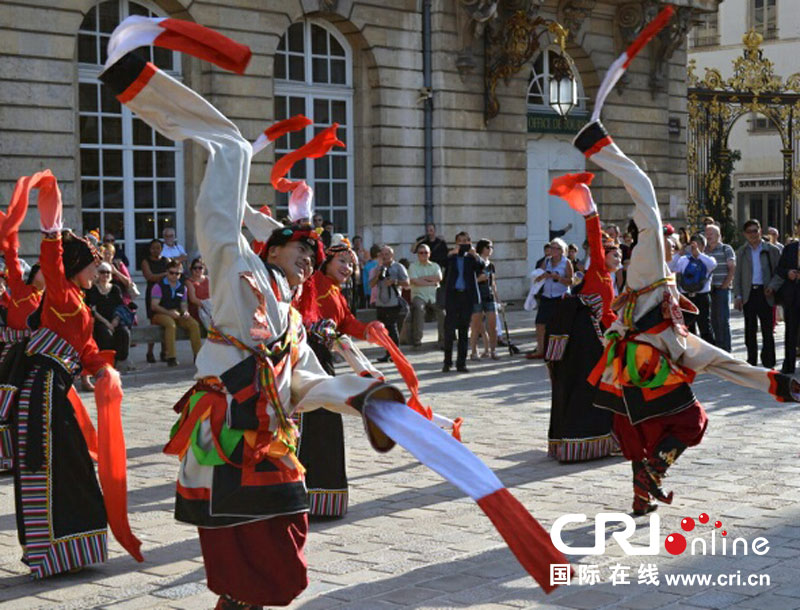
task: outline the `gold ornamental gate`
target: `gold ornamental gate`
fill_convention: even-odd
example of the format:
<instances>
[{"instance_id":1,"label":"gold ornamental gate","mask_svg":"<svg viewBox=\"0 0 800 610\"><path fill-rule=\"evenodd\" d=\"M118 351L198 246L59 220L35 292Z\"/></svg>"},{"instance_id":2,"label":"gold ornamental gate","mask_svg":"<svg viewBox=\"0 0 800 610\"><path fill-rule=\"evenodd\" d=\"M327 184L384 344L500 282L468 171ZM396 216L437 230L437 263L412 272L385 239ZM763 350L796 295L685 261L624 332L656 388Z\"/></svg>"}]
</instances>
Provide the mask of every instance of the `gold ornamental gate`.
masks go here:
<instances>
[{"instance_id":1,"label":"gold ornamental gate","mask_svg":"<svg viewBox=\"0 0 800 610\"><path fill-rule=\"evenodd\" d=\"M774 125L781 139L781 151L783 162L782 198L783 210L779 217L779 229L783 235L791 231L793 219L800 217L797 206L800 199L800 96L800 73L795 73L784 81L774 73L774 63L763 56L761 35L752 30L743 37L745 48L742 56L733 60L733 75L725 81L719 70L706 68L702 81L694 74L695 60L689 62L687 157L688 175L687 215L691 225L699 226L699 220L706 215L719 219L724 227L732 222L732 193L731 174L734 162L728 142L731 129L739 118L750 113L761 114Z\"/></svg>"}]
</instances>

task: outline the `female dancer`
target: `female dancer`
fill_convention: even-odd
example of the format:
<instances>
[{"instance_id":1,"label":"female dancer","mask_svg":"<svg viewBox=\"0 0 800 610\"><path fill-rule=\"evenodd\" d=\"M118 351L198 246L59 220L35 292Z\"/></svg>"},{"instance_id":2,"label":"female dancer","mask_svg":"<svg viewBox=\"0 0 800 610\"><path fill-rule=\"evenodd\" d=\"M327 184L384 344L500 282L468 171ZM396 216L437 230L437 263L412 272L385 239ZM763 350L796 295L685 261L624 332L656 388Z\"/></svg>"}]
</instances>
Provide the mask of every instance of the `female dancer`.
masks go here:
<instances>
[{"instance_id":1,"label":"female dancer","mask_svg":"<svg viewBox=\"0 0 800 610\"><path fill-rule=\"evenodd\" d=\"M326 373L334 375L334 364L331 350L337 334L346 334L359 339L367 339L367 326L354 317L340 288L353 274L357 259L347 240L343 239L326 250L326 258L320 268L305 283L297 306L307 330L308 342ZM300 437L298 447L298 457L306 469L306 481L309 497L309 514L318 516L341 517L348 511L348 488L345 464L344 433L341 414L321 409L300 415Z\"/></svg>"},{"instance_id":2,"label":"female dancer","mask_svg":"<svg viewBox=\"0 0 800 610\"><path fill-rule=\"evenodd\" d=\"M549 194L562 197L577 211L584 215L591 262L578 295L565 297L547 325L548 345L546 356L552 384L552 395L548 450L548 455L562 462L579 461L605 457L618 447L611 432L613 418L610 413L597 409L593 405L595 388L586 380L603 352L602 334L617 317L610 308L614 295L614 275L621 264L621 252L614 240L601 231L599 217L588 187L593 175L585 173L568 175L555 179Z\"/></svg>"},{"instance_id":3,"label":"female dancer","mask_svg":"<svg viewBox=\"0 0 800 610\"><path fill-rule=\"evenodd\" d=\"M115 537L140 562L140 543L131 533L127 521L125 491L125 450L119 409L122 395L119 375L113 367L114 351L100 352L92 336L93 318L83 299L83 290L91 287L99 258L97 251L88 243L68 230L61 232L61 196L54 176L47 170L26 180L19 194L26 201L31 188L39 188L38 202L43 239L40 251L41 268L47 288L43 303L40 328L32 333L25 350L26 360L18 373L20 381L15 416L15 440L16 448L15 489L18 535L23 548L23 561L28 564L35 579L106 561L106 525L110 524ZM95 376L100 435L96 438L83 408L73 406L71 395L72 380L82 369ZM100 490L90 455L96 447L103 494Z\"/></svg>"},{"instance_id":4,"label":"female dancer","mask_svg":"<svg viewBox=\"0 0 800 610\"><path fill-rule=\"evenodd\" d=\"M4 240L3 247L7 276L6 324L0 328L0 472L10 471L13 467L13 428L11 420L12 407L18 388L12 384L12 371L19 366L24 356L25 343L32 331L38 329L41 313L40 309L44 287L44 278L38 264L32 266L25 280L18 254L19 247L18 228L12 228L6 215L0 214L3 225L0 235ZM25 203L18 196L13 199L15 207ZM9 209L8 217L12 217L20 212ZM20 179L17 188L19 189L24 179ZM26 210L20 210L23 218Z\"/></svg>"}]
</instances>

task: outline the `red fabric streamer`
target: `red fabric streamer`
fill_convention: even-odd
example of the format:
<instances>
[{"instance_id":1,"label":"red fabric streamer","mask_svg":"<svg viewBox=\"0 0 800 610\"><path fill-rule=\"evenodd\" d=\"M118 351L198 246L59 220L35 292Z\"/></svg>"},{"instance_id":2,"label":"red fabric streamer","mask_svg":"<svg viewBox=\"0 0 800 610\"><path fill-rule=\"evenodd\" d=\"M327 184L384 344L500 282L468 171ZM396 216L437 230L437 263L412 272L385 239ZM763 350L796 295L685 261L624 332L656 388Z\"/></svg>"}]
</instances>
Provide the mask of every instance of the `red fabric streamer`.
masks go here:
<instances>
[{"instance_id":1,"label":"red fabric streamer","mask_svg":"<svg viewBox=\"0 0 800 610\"><path fill-rule=\"evenodd\" d=\"M590 185L595 175L590 172L581 172L583 173L567 174L553 179L549 194L563 198L574 189L577 184L581 184Z\"/></svg>"},{"instance_id":2,"label":"red fabric streamer","mask_svg":"<svg viewBox=\"0 0 800 610\"><path fill-rule=\"evenodd\" d=\"M86 443L91 458L97 463L98 457L97 435L93 424L84 404L75 390L74 386L71 386L68 395L68 399L72 405L76 420L80 428Z\"/></svg>"},{"instance_id":3,"label":"red fabric streamer","mask_svg":"<svg viewBox=\"0 0 800 610\"><path fill-rule=\"evenodd\" d=\"M61 225L61 194L55 177L50 170L46 169L31 176L23 176L17 180L7 214L3 220L0 236L2 235L4 247L6 237L17 232L27 213L29 202L30 191L35 188L39 188L38 203L42 226L48 228Z\"/></svg>"},{"instance_id":4,"label":"red fabric streamer","mask_svg":"<svg viewBox=\"0 0 800 610\"><path fill-rule=\"evenodd\" d=\"M573 572L566 557L555 548L548 533L517 499L505 487L479 499L476 502L489 518L520 563L547 594L557 587L551 583L551 565L566 565L571 576Z\"/></svg>"},{"instance_id":5,"label":"red fabric streamer","mask_svg":"<svg viewBox=\"0 0 800 610\"><path fill-rule=\"evenodd\" d=\"M382 324L370 323L367 327L367 337L370 342L382 346L388 352L409 390L411 396L407 404L411 408L429 420L433 419L433 414L431 408L423 405L419 398L419 384L415 371L404 355L391 339L387 330Z\"/></svg>"},{"instance_id":6,"label":"red fabric streamer","mask_svg":"<svg viewBox=\"0 0 800 610\"><path fill-rule=\"evenodd\" d=\"M650 40L662 29L668 24L675 10L671 5L667 5L640 33L631 45L627 48L626 53L628 57L623 66L626 70L633 59Z\"/></svg>"},{"instance_id":7,"label":"red fabric streamer","mask_svg":"<svg viewBox=\"0 0 800 610\"><path fill-rule=\"evenodd\" d=\"M214 30L192 22L172 18L161 21L158 25L166 31L157 36L153 44L177 51L184 52L239 74L243 74L247 67L252 55L250 48L235 41Z\"/></svg>"},{"instance_id":8,"label":"red fabric streamer","mask_svg":"<svg viewBox=\"0 0 800 610\"><path fill-rule=\"evenodd\" d=\"M105 368L98 377L95 386L95 397L98 414L98 426L100 433L98 437L98 472L103 494L109 525L115 538L137 561L142 562L143 557L140 551L141 542L131 532L127 512L126 451L121 416L122 387L119 373L111 366Z\"/></svg>"},{"instance_id":9,"label":"red fabric streamer","mask_svg":"<svg viewBox=\"0 0 800 610\"><path fill-rule=\"evenodd\" d=\"M335 123L319 133L310 141L298 149L285 155L274 164L271 174L271 182L274 188L280 192L288 192L300 185L303 181L292 181L284 178L296 162L306 158L316 159L324 156L335 146L345 148L344 143L338 140L336 134L339 124Z\"/></svg>"},{"instance_id":10,"label":"red fabric streamer","mask_svg":"<svg viewBox=\"0 0 800 610\"><path fill-rule=\"evenodd\" d=\"M271 142L288 133L300 130L312 124L312 121L303 115L299 114L287 119L277 122L265 130L264 133L268 140Z\"/></svg>"}]
</instances>

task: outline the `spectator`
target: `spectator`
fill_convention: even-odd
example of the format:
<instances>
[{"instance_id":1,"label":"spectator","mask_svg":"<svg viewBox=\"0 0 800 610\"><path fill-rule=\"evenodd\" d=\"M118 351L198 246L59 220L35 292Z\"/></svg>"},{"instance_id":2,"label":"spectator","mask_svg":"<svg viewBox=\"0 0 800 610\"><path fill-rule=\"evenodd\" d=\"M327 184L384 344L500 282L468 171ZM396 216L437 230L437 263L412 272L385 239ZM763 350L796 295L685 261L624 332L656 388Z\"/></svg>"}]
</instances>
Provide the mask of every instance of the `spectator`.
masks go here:
<instances>
[{"instance_id":1,"label":"spectator","mask_svg":"<svg viewBox=\"0 0 800 610\"><path fill-rule=\"evenodd\" d=\"M352 248L355 253L357 257L359 268L363 269L364 266L369 259L369 252L364 248L363 243L363 238L359 235L354 235L352 242Z\"/></svg>"},{"instance_id":2,"label":"spectator","mask_svg":"<svg viewBox=\"0 0 800 610\"><path fill-rule=\"evenodd\" d=\"M715 259L705 254L706 240L702 234L697 234L691 237L689 245L689 253L681 257L677 264L676 271L678 275L678 289L698 308L698 314L686 314L687 326L690 332L697 334L698 326L701 338L714 345L714 337L711 325L710 311L711 301L710 293L711 289L712 274L717 264Z\"/></svg>"},{"instance_id":3,"label":"spectator","mask_svg":"<svg viewBox=\"0 0 800 610\"><path fill-rule=\"evenodd\" d=\"M800 246L800 242L795 241L783 248L775 273L785 282L780 287L779 297L784 310L785 326L785 354L782 372L793 375L796 365L796 355L798 336L798 328L800 328L800 267L798 258Z\"/></svg>"},{"instance_id":4,"label":"spectator","mask_svg":"<svg viewBox=\"0 0 800 610\"><path fill-rule=\"evenodd\" d=\"M130 327L133 317L123 302L122 292L118 286L112 283L112 267L110 263L103 261L97 268L97 279L86 293L85 299L94 316L94 325L93 336L100 350L115 350L115 367L122 372L134 369L127 364L130 342Z\"/></svg>"},{"instance_id":5,"label":"spectator","mask_svg":"<svg viewBox=\"0 0 800 610\"><path fill-rule=\"evenodd\" d=\"M466 361L468 346L468 331L474 306L480 302L480 294L476 278L484 269L484 263L472 246L469 233L461 232L456 235L456 247L450 251L445 274L445 300L446 304L443 372L450 372L452 365L452 350L454 342L458 334L456 367L459 372L468 372Z\"/></svg>"},{"instance_id":6,"label":"spectator","mask_svg":"<svg viewBox=\"0 0 800 610\"><path fill-rule=\"evenodd\" d=\"M187 251L176 241L176 233L174 227L167 227L162 231L163 243L162 256L171 260L180 262L182 265L186 263L188 259Z\"/></svg>"},{"instance_id":7,"label":"spectator","mask_svg":"<svg viewBox=\"0 0 800 610\"><path fill-rule=\"evenodd\" d=\"M324 217L317 213L313 215L312 220L314 229L318 229L320 233L324 228L323 226L324 222Z\"/></svg>"},{"instance_id":8,"label":"spectator","mask_svg":"<svg viewBox=\"0 0 800 610\"><path fill-rule=\"evenodd\" d=\"M425 235L418 237L411 249L411 253L417 253L419 245L426 244L430 250L430 261L436 263L443 272L447 264L448 254L448 247L445 239L441 236L437 236L435 224L431 223L426 225L426 231ZM438 303L442 304L441 296Z\"/></svg>"},{"instance_id":9,"label":"spectator","mask_svg":"<svg viewBox=\"0 0 800 610\"><path fill-rule=\"evenodd\" d=\"M546 271L540 278L545 281L540 293L540 301L535 323L537 343L536 350L526 355L528 359L544 358L546 325L557 306L557 302L568 292L573 278L573 267L565 255L566 243L559 238L555 238L550 244L550 256L546 259L542 268Z\"/></svg>"},{"instance_id":10,"label":"spectator","mask_svg":"<svg viewBox=\"0 0 800 610\"><path fill-rule=\"evenodd\" d=\"M774 304L774 294L782 285L780 265L783 259L775 246L762 239L761 227L758 220L750 219L743 224L744 236L747 242L737 252L738 261L734 272L734 305L737 310L744 312L745 328L745 339L748 363L754 366L758 363L757 329L760 321L762 338L761 363L768 368L774 368L776 361L772 308ZM794 355L792 352L792 363L791 372L794 372ZM788 320L787 316L787 338L788 336Z\"/></svg>"},{"instance_id":11,"label":"spectator","mask_svg":"<svg viewBox=\"0 0 800 610\"><path fill-rule=\"evenodd\" d=\"M202 258L198 257L191 262L190 269L190 275L186 285L187 289L188 309L190 315L207 330L211 328L211 307L209 283L209 279L206 273L206 269Z\"/></svg>"},{"instance_id":12,"label":"spectator","mask_svg":"<svg viewBox=\"0 0 800 610\"><path fill-rule=\"evenodd\" d=\"M708 224L705 228L705 235L707 242L705 253L714 258L717 264L712 275L711 290L711 324L716 346L729 352L731 351L730 317L730 292L733 282L736 265L736 256L731 246L722 242L720 228L715 224Z\"/></svg>"},{"instance_id":13,"label":"spectator","mask_svg":"<svg viewBox=\"0 0 800 610\"><path fill-rule=\"evenodd\" d=\"M334 232L334 227L333 222L327 220L323 222L323 230L320 236L326 249L330 247L332 240Z\"/></svg>"},{"instance_id":14,"label":"spectator","mask_svg":"<svg viewBox=\"0 0 800 610\"><path fill-rule=\"evenodd\" d=\"M777 247L781 252L784 247L780 240L780 234L778 229L774 227L768 227L767 232L767 237L770 242Z\"/></svg>"},{"instance_id":15,"label":"spectator","mask_svg":"<svg viewBox=\"0 0 800 610\"><path fill-rule=\"evenodd\" d=\"M152 314L151 323L164 327L164 343L167 365L173 367L178 365L176 357L176 326L183 328L189 333L193 353L195 358L201 347L201 340L198 322L189 315L187 307L188 300L186 287L182 277L182 265L179 261L173 260L167 264L167 275L152 287L150 298L150 307Z\"/></svg>"},{"instance_id":16,"label":"spectator","mask_svg":"<svg viewBox=\"0 0 800 610\"><path fill-rule=\"evenodd\" d=\"M408 274L404 266L394 261L394 251L390 246L386 245L381 248L380 259L380 266L376 268L374 275L370 281L370 285L373 289L377 289L376 299L377 319L385 325L393 342L398 346L399 342L398 331L408 314L408 305L402 298L400 290L410 285ZM384 356L378 359L378 362L388 362L390 357L387 351Z\"/></svg>"},{"instance_id":17,"label":"spectator","mask_svg":"<svg viewBox=\"0 0 800 610\"><path fill-rule=\"evenodd\" d=\"M130 263L122 248L117 249L115 242L115 236L111 231L106 231L103 240L103 244L109 244L115 247L115 252L114 259L122 261L126 268L130 268Z\"/></svg>"},{"instance_id":18,"label":"spectator","mask_svg":"<svg viewBox=\"0 0 800 610\"><path fill-rule=\"evenodd\" d=\"M100 252L102 261L108 263L111 268L112 276L111 280L113 284L119 287L125 304L132 302L134 296L138 296L139 292L135 284L125 263L120 259L115 257L115 247L113 243L107 242L100 247Z\"/></svg>"},{"instance_id":19,"label":"spectator","mask_svg":"<svg viewBox=\"0 0 800 610\"><path fill-rule=\"evenodd\" d=\"M372 305L371 295L372 291L370 281L372 278L373 271L378 267L380 254L380 246L374 244L370 249L369 254L370 258L364 265L362 277L365 300L365 305Z\"/></svg>"},{"instance_id":20,"label":"spectator","mask_svg":"<svg viewBox=\"0 0 800 610\"><path fill-rule=\"evenodd\" d=\"M681 256L688 253L691 237L688 229L685 226L678 229L678 239L680 243L680 248L679 252Z\"/></svg>"},{"instance_id":21,"label":"spectator","mask_svg":"<svg viewBox=\"0 0 800 610\"><path fill-rule=\"evenodd\" d=\"M701 223L704 228L708 226L708 225L712 225L716 224L716 223L713 217L707 216L702 219Z\"/></svg>"},{"instance_id":22,"label":"spectator","mask_svg":"<svg viewBox=\"0 0 800 610\"><path fill-rule=\"evenodd\" d=\"M149 245L148 256L140 262L140 269L147 283L145 298L146 315L148 319L152 319L153 313L151 310L151 292L154 285L166 277L169 260L162 256L162 242L157 239L152 239ZM146 359L148 363L154 363L156 362L153 352L154 343L148 343ZM163 343L160 355L160 361L166 361L166 354Z\"/></svg>"},{"instance_id":23,"label":"spectator","mask_svg":"<svg viewBox=\"0 0 800 610\"><path fill-rule=\"evenodd\" d=\"M552 227L552 221L549 221L548 225L549 227L549 239L551 243L555 239L563 236L572 229L572 223L568 223L566 226L559 230L554 230Z\"/></svg>"},{"instance_id":24,"label":"spectator","mask_svg":"<svg viewBox=\"0 0 800 610\"><path fill-rule=\"evenodd\" d=\"M535 267L537 269L543 268L545 261L550 257L551 253L551 243L546 243L543 247L543 257L537 260Z\"/></svg>"},{"instance_id":25,"label":"spectator","mask_svg":"<svg viewBox=\"0 0 800 610\"><path fill-rule=\"evenodd\" d=\"M573 243L568 244L567 257L572 265L574 270L578 262L577 258L579 249L577 245Z\"/></svg>"},{"instance_id":26,"label":"spectator","mask_svg":"<svg viewBox=\"0 0 800 610\"><path fill-rule=\"evenodd\" d=\"M476 249L477 255L483 260L484 268L477 278L480 301L473 306L471 324L470 345L472 359L477 359L477 341L480 335L484 337L484 351L481 357L490 357L495 360L500 359L496 352L497 340L497 308L495 276L495 267L489 260L493 250L493 245L491 241L482 238L478 243ZM485 342L488 334L488 344Z\"/></svg>"},{"instance_id":27,"label":"spectator","mask_svg":"<svg viewBox=\"0 0 800 610\"><path fill-rule=\"evenodd\" d=\"M423 329L426 313L430 311L435 315L437 323L437 345L441 350L444 340L444 312L437 302L437 290L443 279L441 268L438 264L430 260L431 248L426 243L419 243L416 248L417 260L410 265L409 272L411 291L411 313L412 343L415 348L420 348L422 344Z\"/></svg>"}]
</instances>

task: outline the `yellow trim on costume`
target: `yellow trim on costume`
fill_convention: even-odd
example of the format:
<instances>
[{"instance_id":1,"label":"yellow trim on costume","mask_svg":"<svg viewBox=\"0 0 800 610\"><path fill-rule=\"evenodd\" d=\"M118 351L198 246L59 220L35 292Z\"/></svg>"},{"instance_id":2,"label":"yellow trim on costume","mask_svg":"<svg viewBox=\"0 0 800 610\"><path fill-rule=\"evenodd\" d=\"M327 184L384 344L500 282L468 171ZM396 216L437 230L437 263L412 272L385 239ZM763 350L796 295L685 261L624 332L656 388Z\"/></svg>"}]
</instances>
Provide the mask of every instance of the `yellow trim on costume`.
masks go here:
<instances>
[{"instance_id":1,"label":"yellow trim on costume","mask_svg":"<svg viewBox=\"0 0 800 610\"><path fill-rule=\"evenodd\" d=\"M341 289L336 284L332 284L328 291L324 294L320 296L317 297L317 302L321 302L321 300L322 300L329 297L330 296L332 292L341 292Z\"/></svg>"},{"instance_id":2,"label":"yellow trim on costume","mask_svg":"<svg viewBox=\"0 0 800 610\"><path fill-rule=\"evenodd\" d=\"M50 309L59 319L60 321L64 322L67 318L71 318L78 314L82 311L87 308L85 303L81 302L81 303L75 311L71 313L63 313L63 314L51 306Z\"/></svg>"},{"instance_id":3,"label":"yellow trim on costume","mask_svg":"<svg viewBox=\"0 0 800 610\"><path fill-rule=\"evenodd\" d=\"M26 297L19 300L14 300L12 297L12 302L15 307L18 307L20 303L30 300L35 296L39 296L42 292L42 291L34 288L34 292L33 292Z\"/></svg>"}]
</instances>

